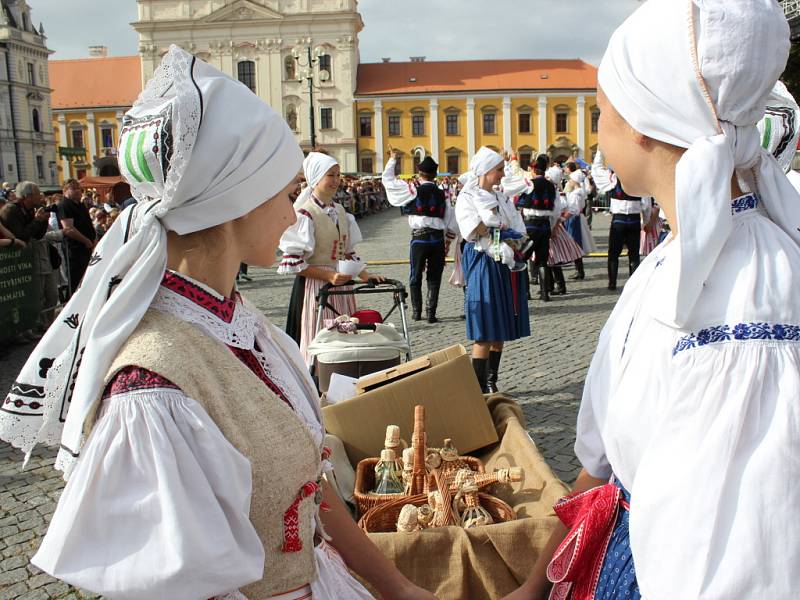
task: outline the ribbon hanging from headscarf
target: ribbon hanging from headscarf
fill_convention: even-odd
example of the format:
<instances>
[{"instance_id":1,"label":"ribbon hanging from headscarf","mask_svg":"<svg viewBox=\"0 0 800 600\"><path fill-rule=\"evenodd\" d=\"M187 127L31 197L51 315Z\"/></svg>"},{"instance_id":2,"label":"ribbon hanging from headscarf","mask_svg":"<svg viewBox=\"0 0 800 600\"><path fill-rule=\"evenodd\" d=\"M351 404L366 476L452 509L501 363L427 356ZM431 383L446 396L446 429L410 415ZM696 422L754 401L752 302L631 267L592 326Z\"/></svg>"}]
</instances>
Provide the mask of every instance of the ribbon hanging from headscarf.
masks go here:
<instances>
[{"instance_id":1,"label":"ribbon hanging from headscarf","mask_svg":"<svg viewBox=\"0 0 800 600\"><path fill-rule=\"evenodd\" d=\"M114 357L139 323L157 290L167 262L167 230L185 235L240 218L281 191L297 175L303 156L284 120L242 84L177 47L172 45L153 77L124 118L120 137L119 166L139 204L124 211L97 247L81 285L65 307L58 322L51 327L31 355L0 409L0 437L29 454L37 443L62 444L55 466L68 472L94 419L105 376Z\"/></svg>"},{"instance_id":2,"label":"ribbon hanging from headscarf","mask_svg":"<svg viewBox=\"0 0 800 600\"><path fill-rule=\"evenodd\" d=\"M295 208L300 208L311 196L314 189L330 169L339 164L335 158L327 154L319 152L310 152L303 161L303 171L307 185L294 203Z\"/></svg>"},{"instance_id":3,"label":"ribbon hanging from headscarf","mask_svg":"<svg viewBox=\"0 0 800 600\"><path fill-rule=\"evenodd\" d=\"M687 149L676 168L676 200L680 260L665 267L673 271L675 289L665 313L658 316L665 322L681 328L692 327L692 310L732 230L731 185L734 173L759 196L771 219L800 244L800 199L775 160L761 147L756 124L762 116L772 88L785 67L789 49L789 28L779 4L772 0L649 0L621 25L612 37L598 72L599 85L620 115L638 132L656 140Z\"/></svg>"},{"instance_id":4,"label":"ribbon hanging from headscarf","mask_svg":"<svg viewBox=\"0 0 800 600\"><path fill-rule=\"evenodd\" d=\"M487 173L504 161L503 156L488 147L484 146L478 150L470 161L469 170L459 177L459 181L465 186L476 183L479 178Z\"/></svg>"}]
</instances>

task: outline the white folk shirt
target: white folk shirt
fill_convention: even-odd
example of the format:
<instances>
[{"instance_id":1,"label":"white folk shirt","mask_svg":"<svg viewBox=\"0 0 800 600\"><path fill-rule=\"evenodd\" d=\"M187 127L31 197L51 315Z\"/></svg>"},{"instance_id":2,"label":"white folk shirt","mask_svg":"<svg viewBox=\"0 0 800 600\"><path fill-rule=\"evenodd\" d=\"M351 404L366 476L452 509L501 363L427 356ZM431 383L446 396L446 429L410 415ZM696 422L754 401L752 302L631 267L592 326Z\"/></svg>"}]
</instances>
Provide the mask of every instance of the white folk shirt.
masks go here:
<instances>
[{"instance_id":1,"label":"white folk shirt","mask_svg":"<svg viewBox=\"0 0 800 600\"><path fill-rule=\"evenodd\" d=\"M560 192L562 188L561 187L564 178L563 171L559 166L554 165L546 170L545 174L546 178L550 180L556 187L557 191Z\"/></svg>"},{"instance_id":2,"label":"white folk shirt","mask_svg":"<svg viewBox=\"0 0 800 600\"><path fill-rule=\"evenodd\" d=\"M103 401L99 417L86 442L50 524L47 537L34 560L57 563L55 575L93 591L112 585L114 598L133 600L144 598L191 600L213 596L212 588L233 590L247 581L248 574L263 571L263 553L250 551L241 541L258 537L249 519L250 491L250 462L233 447L200 404L178 388L145 388L112 395ZM229 346L250 349L255 341L259 350L253 352L270 379L282 390L297 415L305 423L316 444L322 445L324 430L312 404L320 401L303 390L313 389L305 365L294 341L264 318L254 307L238 299L230 323L188 298L161 285L151 307L195 325L212 338ZM362 600L373 598L351 577L335 551L323 544L315 549L318 579L310 584L314 597ZM86 541L97 538L98 523L114 524L102 534L103 544L92 544ZM222 301L222 297L199 281L179 276ZM140 503L139 510L132 509L141 498L159 498L159 502ZM232 591L224 599L248 600L240 593ZM208 543L195 543L200 534ZM160 541L171 540L167 548Z\"/></svg>"},{"instance_id":3,"label":"white folk shirt","mask_svg":"<svg viewBox=\"0 0 800 600\"><path fill-rule=\"evenodd\" d=\"M285 275L301 273L308 267L306 260L315 253L315 228L313 220L308 214L304 212L296 212L296 222L285 231L281 237L279 247L283 255L281 262L277 270L278 274ZM357 224L354 215L346 213L350 234L347 242L346 255L354 255L355 248L363 239L360 229ZM334 223L338 225L338 214L333 203L323 206L312 195L312 199L324 208L325 212Z\"/></svg>"},{"instance_id":4,"label":"white folk shirt","mask_svg":"<svg viewBox=\"0 0 800 600\"><path fill-rule=\"evenodd\" d=\"M734 229L695 306L696 330L680 330L665 324L665 298L672 297L680 246L670 238L653 251L632 276L601 334L586 380L577 426L576 455L590 475L604 480L613 473L631 493L630 538L641 594L650 600L757 598L795 598L800 587L800 521L796 516L800 501L800 297L800 249L766 215L752 195L733 201Z\"/></svg>"},{"instance_id":5,"label":"white folk shirt","mask_svg":"<svg viewBox=\"0 0 800 600\"><path fill-rule=\"evenodd\" d=\"M501 191L487 192L474 184L465 186L457 197L455 213L461 237L467 241L474 242L477 238L472 234L481 222L488 227L503 226L513 229L522 235L526 235L526 230L523 219L510 198ZM492 206L496 203L497 214L490 218L491 223L486 223L481 217L481 213L485 214L485 208Z\"/></svg>"},{"instance_id":6,"label":"white folk shirt","mask_svg":"<svg viewBox=\"0 0 800 600\"><path fill-rule=\"evenodd\" d=\"M416 190L412 184L398 179L395 173L396 159L392 157L387 163L382 176L382 182L386 192L389 203L396 207L403 207L417 199ZM448 201L446 205L444 219L432 217L413 215L408 216L409 227L413 230L426 228L444 231L450 239L455 238L457 231L453 209ZM420 185L437 185L432 182L424 182Z\"/></svg>"}]
</instances>

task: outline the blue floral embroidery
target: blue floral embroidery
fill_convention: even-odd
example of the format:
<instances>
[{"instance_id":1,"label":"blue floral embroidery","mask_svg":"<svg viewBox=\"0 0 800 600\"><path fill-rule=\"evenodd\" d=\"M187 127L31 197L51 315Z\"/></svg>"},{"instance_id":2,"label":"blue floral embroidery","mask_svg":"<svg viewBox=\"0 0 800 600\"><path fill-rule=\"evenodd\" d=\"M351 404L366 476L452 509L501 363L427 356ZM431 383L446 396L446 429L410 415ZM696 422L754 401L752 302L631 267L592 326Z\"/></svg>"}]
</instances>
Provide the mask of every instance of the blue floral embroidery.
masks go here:
<instances>
[{"instance_id":1,"label":"blue floral embroidery","mask_svg":"<svg viewBox=\"0 0 800 600\"><path fill-rule=\"evenodd\" d=\"M682 351L721 342L733 340L765 340L788 341L800 341L800 325L772 324L761 322L741 323L733 326L729 325L723 325L710 327L680 338L673 350L673 357Z\"/></svg>"},{"instance_id":2,"label":"blue floral embroidery","mask_svg":"<svg viewBox=\"0 0 800 600\"><path fill-rule=\"evenodd\" d=\"M756 209L759 204L758 198L754 195L751 194L734 199L731 204L731 211L733 215L739 214L747 211Z\"/></svg>"}]
</instances>

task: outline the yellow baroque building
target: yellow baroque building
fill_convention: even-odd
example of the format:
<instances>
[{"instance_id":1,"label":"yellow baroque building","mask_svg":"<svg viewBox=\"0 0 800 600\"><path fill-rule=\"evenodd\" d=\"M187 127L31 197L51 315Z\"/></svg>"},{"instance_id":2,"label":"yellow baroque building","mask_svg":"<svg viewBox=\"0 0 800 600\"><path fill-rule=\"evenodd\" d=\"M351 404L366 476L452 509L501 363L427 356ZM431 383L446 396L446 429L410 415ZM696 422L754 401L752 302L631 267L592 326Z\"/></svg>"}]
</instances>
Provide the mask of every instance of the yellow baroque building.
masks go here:
<instances>
[{"instance_id":1,"label":"yellow baroque building","mask_svg":"<svg viewBox=\"0 0 800 600\"><path fill-rule=\"evenodd\" d=\"M476 150L484 144L498 151L514 150L524 168L537 154L544 153L559 161L574 155L590 161L597 147L597 68L581 60L493 60L429 62L420 58L405 62L359 64L355 111L359 171L376 174L382 170L390 147L401 152L399 172L410 174L425 156L430 155L440 164L440 172L455 174L465 171Z\"/></svg>"},{"instance_id":2,"label":"yellow baroque building","mask_svg":"<svg viewBox=\"0 0 800 600\"><path fill-rule=\"evenodd\" d=\"M117 163L117 151L119 134L123 115L130 108L142 89L141 78L141 60L139 56L104 57L70 60L50 60L48 65L52 96L53 127L57 149L59 181L62 185L65 180L71 178L81 179L86 176L112 176L120 174Z\"/></svg>"}]
</instances>

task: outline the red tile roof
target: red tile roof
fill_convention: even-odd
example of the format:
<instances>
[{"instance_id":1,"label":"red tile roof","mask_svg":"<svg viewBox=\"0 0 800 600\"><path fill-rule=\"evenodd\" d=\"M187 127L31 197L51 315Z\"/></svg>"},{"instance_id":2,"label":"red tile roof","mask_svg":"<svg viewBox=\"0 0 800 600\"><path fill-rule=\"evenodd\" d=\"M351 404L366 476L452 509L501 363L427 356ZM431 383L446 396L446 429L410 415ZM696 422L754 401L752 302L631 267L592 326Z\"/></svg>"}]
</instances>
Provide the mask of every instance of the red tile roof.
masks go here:
<instances>
[{"instance_id":1,"label":"red tile roof","mask_svg":"<svg viewBox=\"0 0 800 600\"><path fill-rule=\"evenodd\" d=\"M95 58L68 60L49 60L50 85L52 89L52 106L54 110L63 109L117 107L130 107L142 90L140 56Z\"/></svg>"},{"instance_id":2,"label":"red tile roof","mask_svg":"<svg viewBox=\"0 0 800 600\"><path fill-rule=\"evenodd\" d=\"M597 86L597 68L579 59L555 60L492 60L421 62L396 62L359 64L356 95L388 95L427 93L505 91L595 90Z\"/></svg>"}]
</instances>

